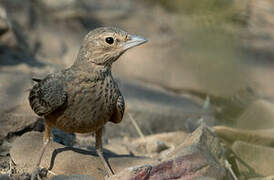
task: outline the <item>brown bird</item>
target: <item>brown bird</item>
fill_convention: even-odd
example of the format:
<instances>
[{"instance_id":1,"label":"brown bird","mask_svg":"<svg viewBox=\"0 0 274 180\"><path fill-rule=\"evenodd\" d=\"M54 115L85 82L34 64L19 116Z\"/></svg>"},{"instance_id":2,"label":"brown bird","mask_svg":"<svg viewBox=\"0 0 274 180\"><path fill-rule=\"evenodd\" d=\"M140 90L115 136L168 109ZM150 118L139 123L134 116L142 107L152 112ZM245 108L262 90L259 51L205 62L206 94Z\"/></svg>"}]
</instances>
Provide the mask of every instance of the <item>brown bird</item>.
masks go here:
<instances>
[{"instance_id":1,"label":"brown bird","mask_svg":"<svg viewBox=\"0 0 274 180\"><path fill-rule=\"evenodd\" d=\"M44 143L39 158L36 169L32 175L32 179L35 179L39 172L40 163L46 147L50 141L51 133L51 129L55 127L67 132L74 133L83 133L94 132L96 137L96 151L108 172L109 175L114 174L111 168L106 161L103 155L102 140L102 130L105 124L109 121L115 123L121 122L124 112L125 106L124 99L119 89L112 76L111 71L112 63L116 61L124 52L131 48L147 42L145 38L138 36L129 34L125 31L114 27L101 27L93 30L86 35L84 39L76 60L71 67L55 73L50 74L43 79L33 79L36 83L31 90L29 96L29 103L34 112L40 116L44 116L45 120L45 130L43 139Z\"/></svg>"}]
</instances>

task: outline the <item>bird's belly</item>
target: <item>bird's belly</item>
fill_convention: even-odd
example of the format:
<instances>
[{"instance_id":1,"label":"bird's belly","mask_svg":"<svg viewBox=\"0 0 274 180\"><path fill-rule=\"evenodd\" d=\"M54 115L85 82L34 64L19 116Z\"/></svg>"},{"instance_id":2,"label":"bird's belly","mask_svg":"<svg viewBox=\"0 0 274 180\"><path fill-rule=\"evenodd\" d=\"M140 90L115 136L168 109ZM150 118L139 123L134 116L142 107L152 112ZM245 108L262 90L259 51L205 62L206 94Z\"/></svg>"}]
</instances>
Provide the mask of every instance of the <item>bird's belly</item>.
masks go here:
<instances>
[{"instance_id":1,"label":"bird's belly","mask_svg":"<svg viewBox=\"0 0 274 180\"><path fill-rule=\"evenodd\" d=\"M85 99L84 99L80 102L70 105L66 110L63 115L58 118L55 123L55 126L60 129L69 132L73 133L74 132L81 133L94 132L103 127L106 122L110 119L112 114L115 107L112 103L105 103L105 101L101 101L97 103L95 104L97 105L92 104L92 101L87 98ZM102 99L104 99L103 96Z\"/></svg>"},{"instance_id":2,"label":"bird's belly","mask_svg":"<svg viewBox=\"0 0 274 180\"><path fill-rule=\"evenodd\" d=\"M112 77L108 76L104 80L94 83L88 83L85 81L81 81L82 83L77 82L77 83L68 87L68 92L70 92L67 105L62 115L59 115L54 123L54 125L58 128L68 132L77 132L79 133L94 132L98 130L103 127L106 122L109 121L116 107L117 96L115 92L116 92L116 88L114 83ZM74 80L76 81L80 79L79 78Z\"/></svg>"},{"instance_id":3,"label":"bird's belly","mask_svg":"<svg viewBox=\"0 0 274 180\"><path fill-rule=\"evenodd\" d=\"M82 133L95 132L99 129L103 127L104 124L97 122L97 123L92 120L87 120L83 122L79 121L76 123L74 119L64 118L58 118L57 123L56 121L55 125L57 128L67 132L74 133Z\"/></svg>"}]
</instances>

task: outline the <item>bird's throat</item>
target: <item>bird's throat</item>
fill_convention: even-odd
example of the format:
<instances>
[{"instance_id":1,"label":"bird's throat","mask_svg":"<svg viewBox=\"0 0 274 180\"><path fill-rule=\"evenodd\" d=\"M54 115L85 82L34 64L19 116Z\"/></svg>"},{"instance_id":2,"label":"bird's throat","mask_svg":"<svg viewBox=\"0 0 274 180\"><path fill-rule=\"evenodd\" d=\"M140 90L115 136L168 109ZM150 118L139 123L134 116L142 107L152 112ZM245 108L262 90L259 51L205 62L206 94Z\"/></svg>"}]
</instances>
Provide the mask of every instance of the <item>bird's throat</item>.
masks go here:
<instances>
[{"instance_id":1,"label":"bird's throat","mask_svg":"<svg viewBox=\"0 0 274 180\"><path fill-rule=\"evenodd\" d=\"M77 63L73 64L71 68L77 70L77 71L81 71L86 73L96 75L99 79L103 79L107 76L111 75L111 65L100 65L90 62L87 62L83 63Z\"/></svg>"}]
</instances>

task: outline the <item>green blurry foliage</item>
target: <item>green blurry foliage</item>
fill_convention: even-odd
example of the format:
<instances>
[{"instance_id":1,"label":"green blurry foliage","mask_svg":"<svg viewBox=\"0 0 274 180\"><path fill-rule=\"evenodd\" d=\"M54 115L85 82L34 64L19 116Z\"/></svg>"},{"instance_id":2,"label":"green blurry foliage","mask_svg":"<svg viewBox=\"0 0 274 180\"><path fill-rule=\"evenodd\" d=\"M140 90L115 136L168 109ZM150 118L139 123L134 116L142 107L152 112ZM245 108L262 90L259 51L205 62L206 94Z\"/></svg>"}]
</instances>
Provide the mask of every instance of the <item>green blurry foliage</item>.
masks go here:
<instances>
[{"instance_id":1,"label":"green blurry foliage","mask_svg":"<svg viewBox=\"0 0 274 180\"><path fill-rule=\"evenodd\" d=\"M241 8L242 2L239 2L235 3L234 0L150 0L149 2L153 4L159 4L170 12L179 13L183 15L194 16L198 16L203 17L202 20L206 19L212 23L235 23L239 25L245 25L246 23L246 19L247 19Z\"/></svg>"}]
</instances>

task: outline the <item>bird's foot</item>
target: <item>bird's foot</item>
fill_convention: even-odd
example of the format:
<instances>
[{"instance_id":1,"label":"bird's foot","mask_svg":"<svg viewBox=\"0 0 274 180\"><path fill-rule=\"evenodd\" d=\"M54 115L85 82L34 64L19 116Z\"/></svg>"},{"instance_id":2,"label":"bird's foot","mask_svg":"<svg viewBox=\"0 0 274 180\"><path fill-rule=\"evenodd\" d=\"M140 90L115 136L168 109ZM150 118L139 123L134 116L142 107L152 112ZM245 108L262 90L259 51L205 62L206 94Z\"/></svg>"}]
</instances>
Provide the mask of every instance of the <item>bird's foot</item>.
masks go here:
<instances>
[{"instance_id":1,"label":"bird's foot","mask_svg":"<svg viewBox=\"0 0 274 180\"><path fill-rule=\"evenodd\" d=\"M31 180L42 180L42 178L47 176L47 174L48 170L45 168L40 169L39 167L36 167L31 176Z\"/></svg>"},{"instance_id":2,"label":"bird's foot","mask_svg":"<svg viewBox=\"0 0 274 180\"><path fill-rule=\"evenodd\" d=\"M104 166L107 171L107 173L109 177L113 175L114 175L114 173L111 167L106 160L103 155L103 152L100 150L96 150L98 155L99 155L100 158L103 163Z\"/></svg>"}]
</instances>

